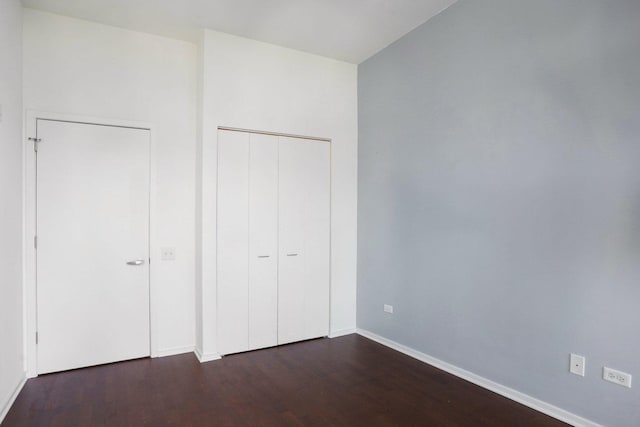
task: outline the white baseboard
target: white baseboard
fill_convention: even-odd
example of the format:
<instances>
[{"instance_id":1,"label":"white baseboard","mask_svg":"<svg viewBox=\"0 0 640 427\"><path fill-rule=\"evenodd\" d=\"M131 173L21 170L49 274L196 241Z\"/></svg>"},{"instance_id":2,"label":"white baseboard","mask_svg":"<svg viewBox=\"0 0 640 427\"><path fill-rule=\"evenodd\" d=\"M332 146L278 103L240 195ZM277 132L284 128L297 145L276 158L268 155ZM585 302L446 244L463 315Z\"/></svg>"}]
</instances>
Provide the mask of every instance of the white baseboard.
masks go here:
<instances>
[{"instance_id":1,"label":"white baseboard","mask_svg":"<svg viewBox=\"0 0 640 427\"><path fill-rule=\"evenodd\" d=\"M220 360L221 356L217 353L203 354L199 348L195 347L194 352L200 363L203 363L216 360Z\"/></svg>"},{"instance_id":2,"label":"white baseboard","mask_svg":"<svg viewBox=\"0 0 640 427\"><path fill-rule=\"evenodd\" d=\"M180 354L189 353L194 351L194 346L185 346L181 347L177 347L157 350L150 356L153 358L171 356Z\"/></svg>"},{"instance_id":3,"label":"white baseboard","mask_svg":"<svg viewBox=\"0 0 640 427\"><path fill-rule=\"evenodd\" d=\"M330 338L335 338L347 335L353 334L357 332L357 331L356 327L351 329L346 329L333 332L332 332L327 336Z\"/></svg>"},{"instance_id":4,"label":"white baseboard","mask_svg":"<svg viewBox=\"0 0 640 427\"><path fill-rule=\"evenodd\" d=\"M577 427L602 427L601 425L560 408L500 384L458 367L388 339L366 330L358 328L356 333L379 343L451 374L524 405L559 420Z\"/></svg>"},{"instance_id":5,"label":"white baseboard","mask_svg":"<svg viewBox=\"0 0 640 427\"><path fill-rule=\"evenodd\" d=\"M2 410L0 413L0 425L8 413L11 407L27 381L27 377L23 376L22 380L19 383L7 401L2 408Z\"/></svg>"}]
</instances>

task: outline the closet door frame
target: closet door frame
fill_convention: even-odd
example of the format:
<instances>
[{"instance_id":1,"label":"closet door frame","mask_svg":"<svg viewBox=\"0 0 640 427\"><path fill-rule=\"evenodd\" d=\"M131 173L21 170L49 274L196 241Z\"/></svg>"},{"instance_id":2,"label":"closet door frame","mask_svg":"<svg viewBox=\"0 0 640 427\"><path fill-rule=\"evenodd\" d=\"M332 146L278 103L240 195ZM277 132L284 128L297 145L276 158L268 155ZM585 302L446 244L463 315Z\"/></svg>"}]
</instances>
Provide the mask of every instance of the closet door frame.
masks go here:
<instances>
[{"instance_id":1,"label":"closet door frame","mask_svg":"<svg viewBox=\"0 0 640 427\"><path fill-rule=\"evenodd\" d=\"M332 167L332 139L275 132L263 131L221 126L217 128L217 140L220 141L220 131L238 132L256 135L263 135L272 136L280 138L293 138L325 143L329 143L328 166L328 196L328 204L327 208L328 216L327 233L328 245L327 260L328 264L327 279L327 301L326 308L327 312L326 333L322 336L329 336L331 329L331 203L332 199L331 195L332 185L331 179L332 175L331 171ZM216 296L216 334L217 336L220 325L220 298ZM216 177L216 213L220 209L218 205L219 197L219 185ZM219 237L217 234L215 243L216 247L216 259L219 260ZM216 294L219 288L218 275L219 262L216 262ZM232 354L221 349L219 339L217 339L218 343L218 354ZM281 249L278 241L276 260L279 261ZM216 214L216 229L218 229L218 215ZM218 169L220 164L220 159L217 155ZM251 345L249 343L247 349L252 350ZM201 361L208 360L202 356ZM249 330L247 330L247 336L250 337ZM280 141L278 141L278 150L280 146ZM216 150L219 154L219 145ZM217 178L219 170L215 173ZM280 215L278 206L278 219ZM278 167L278 174L281 172ZM279 338L276 344L280 343ZM248 266L250 261L247 259ZM251 247L248 252L251 253Z\"/></svg>"}]
</instances>

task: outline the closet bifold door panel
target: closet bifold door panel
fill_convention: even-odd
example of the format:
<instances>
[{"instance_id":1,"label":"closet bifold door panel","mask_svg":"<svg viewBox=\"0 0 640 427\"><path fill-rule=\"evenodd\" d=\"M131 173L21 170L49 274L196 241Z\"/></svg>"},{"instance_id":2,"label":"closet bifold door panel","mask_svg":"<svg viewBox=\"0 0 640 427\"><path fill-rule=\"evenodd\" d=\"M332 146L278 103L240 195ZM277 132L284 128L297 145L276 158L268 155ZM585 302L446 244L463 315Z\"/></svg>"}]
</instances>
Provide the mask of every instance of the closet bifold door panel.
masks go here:
<instances>
[{"instance_id":1,"label":"closet bifold door panel","mask_svg":"<svg viewBox=\"0 0 640 427\"><path fill-rule=\"evenodd\" d=\"M278 302L278 345L328 335L329 323L330 243L330 146L329 142L287 137L279 137L279 188L278 195L279 217Z\"/></svg>"},{"instance_id":2,"label":"closet bifold door panel","mask_svg":"<svg viewBox=\"0 0 640 427\"><path fill-rule=\"evenodd\" d=\"M218 352L224 355L326 336L329 328L330 256L330 143L323 141L220 129L218 133L217 220L217 312Z\"/></svg>"},{"instance_id":3,"label":"closet bifold door panel","mask_svg":"<svg viewBox=\"0 0 640 427\"><path fill-rule=\"evenodd\" d=\"M272 135L250 134L249 163L249 296L248 300L249 336L249 350L273 346L277 345L277 329L278 309L277 305L278 283L278 137Z\"/></svg>"},{"instance_id":4,"label":"closet bifold door panel","mask_svg":"<svg viewBox=\"0 0 640 427\"><path fill-rule=\"evenodd\" d=\"M219 353L226 354L247 351L249 347L248 331L249 327L249 271L248 267L249 257L249 159L250 137L248 133L232 132L220 130L218 136L217 232L217 287L218 341Z\"/></svg>"}]
</instances>

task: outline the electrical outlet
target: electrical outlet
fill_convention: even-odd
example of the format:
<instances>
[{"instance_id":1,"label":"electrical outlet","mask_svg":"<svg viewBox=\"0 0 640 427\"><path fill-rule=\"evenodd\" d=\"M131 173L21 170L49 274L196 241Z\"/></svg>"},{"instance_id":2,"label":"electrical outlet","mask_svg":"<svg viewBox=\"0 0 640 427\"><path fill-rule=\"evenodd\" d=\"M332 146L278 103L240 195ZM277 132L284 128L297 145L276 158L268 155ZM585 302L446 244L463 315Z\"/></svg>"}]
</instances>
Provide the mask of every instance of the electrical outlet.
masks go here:
<instances>
[{"instance_id":1,"label":"electrical outlet","mask_svg":"<svg viewBox=\"0 0 640 427\"><path fill-rule=\"evenodd\" d=\"M393 314L393 306L385 304L384 304L383 308L384 312L391 314Z\"/></svg>"},{"instance_id":2,"label":"electrical outlet","mask_svg":"<svg viewBox=\"0 0 640 427\"><path fill-rule=\"evenodd\" d=\"M586 361L584 356L574 354L570 354L570 372L576 375L585 376L585 363Z\"/></svg>"},{"instance_id":3,"label":"electrical outlet","mask_svg":"<svg viewBox=\"0 0 640 427\"><path fill-rule=\"evenodd\" d=\"M171 247L164 247L166 248L161 248L161 260L175 260L176 258L176 252L175 248Z\"/></svg>"},{"instance_id":4,"label":"electrical outlet","mask_svg":"<svg viewBox=\"0 0 640 427\"><path fill-rule=\"evenodd\" d=\"M631 374L626 373L609 368L604 366L603 371L603 379L610 382L626 387L631 388L632 376Z\"/></svg>"}]
</instances>

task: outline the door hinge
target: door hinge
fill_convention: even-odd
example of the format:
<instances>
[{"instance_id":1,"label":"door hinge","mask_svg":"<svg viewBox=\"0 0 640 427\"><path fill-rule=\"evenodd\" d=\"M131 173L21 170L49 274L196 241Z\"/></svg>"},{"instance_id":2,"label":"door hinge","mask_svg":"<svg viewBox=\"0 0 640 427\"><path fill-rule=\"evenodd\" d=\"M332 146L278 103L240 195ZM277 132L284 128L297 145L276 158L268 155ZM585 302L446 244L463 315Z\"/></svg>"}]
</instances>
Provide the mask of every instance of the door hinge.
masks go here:
<instances>
[{"instance_id":1,"label":"door hinge","mask_svg":"<svg viewBox=\"0 0 640 427\"><path fill-rule=\"evenodd\" d=\"M38 332L36 332L35 335L35 341L37 345L38 343Z\"/></svg>"},{"instance_id":2,"label":"door hinge","mask_svg":"<svg viewBox=\"0 0 640 427\"><path fill-rule=\"evenodd\" d=\"M29 137L28 140L34 142L34 152L38 153L38 142L39 144L42 140L39 138L33 137Z\"/></svg>"},{"instance_id":3,"label":"door hinge","mask_svg":"<svg viewBox=\"0 0 640 427\"><path fill-rule=\"evenodd\" d=\"M38 239L38 237L36 236L34 236L34 249L37 249Z\"/></svg>"}]
</instances>

